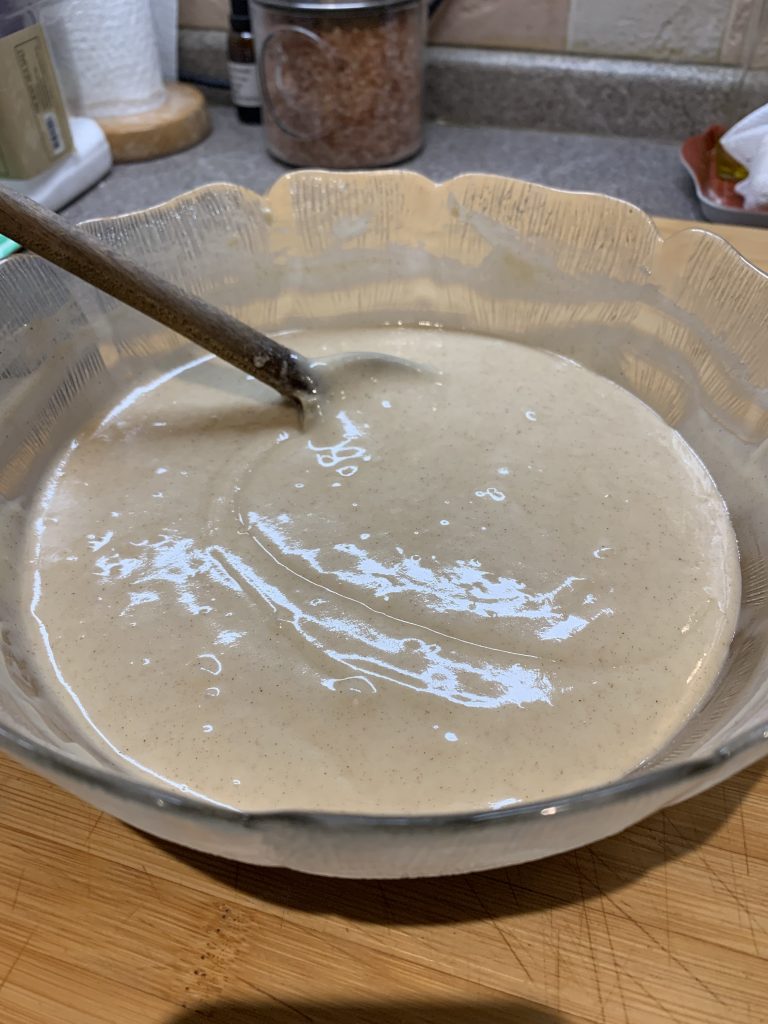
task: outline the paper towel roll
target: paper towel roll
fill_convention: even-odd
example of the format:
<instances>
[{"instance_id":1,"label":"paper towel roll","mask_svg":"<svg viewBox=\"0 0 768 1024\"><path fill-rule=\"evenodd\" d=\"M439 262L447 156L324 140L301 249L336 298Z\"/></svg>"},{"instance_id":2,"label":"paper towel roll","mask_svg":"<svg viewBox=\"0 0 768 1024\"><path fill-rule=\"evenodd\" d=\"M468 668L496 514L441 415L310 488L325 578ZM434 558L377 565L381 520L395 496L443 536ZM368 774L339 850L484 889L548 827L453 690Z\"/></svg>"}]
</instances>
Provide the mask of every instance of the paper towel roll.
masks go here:
<instances>
[{"instance_id":1,"label":"paper towel roll","mask_svg":"<svg viewBox=\"0 0 768 1024\"><path fill-rule=\"evenodd\" d=\"M162 77L167 81L176 81L178 77L178 21L179 17L178 0L152 0L151 7L155 36L157 41Z\"/></svg>"},{"instance_id":2,"label":"paper towel roll","mask_svg":"<svg viewBox=\"0 0 768 1024\"><path fill-rule=\"evenodd\" d=\"M160 65L160 59L149 0L63 0L44 20L65 95L73 112L94 117L126 115L152 110L163 102L165 94Z\"/></svg>"}]
</instances>

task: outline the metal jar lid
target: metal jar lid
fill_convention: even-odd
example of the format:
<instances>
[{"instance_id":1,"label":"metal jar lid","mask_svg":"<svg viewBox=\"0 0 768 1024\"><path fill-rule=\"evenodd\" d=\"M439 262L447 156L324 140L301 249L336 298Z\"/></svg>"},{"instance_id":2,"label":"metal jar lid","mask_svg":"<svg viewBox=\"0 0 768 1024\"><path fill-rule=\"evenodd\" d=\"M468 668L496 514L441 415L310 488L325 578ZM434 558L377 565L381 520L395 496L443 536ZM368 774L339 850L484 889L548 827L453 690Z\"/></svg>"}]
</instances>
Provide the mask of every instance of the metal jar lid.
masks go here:
<instances>
[{"instance_id":1,"label":"metal jar lid","mask_svg":"<svg viewBox=\"0 0 768 1024\"><path fill-rule=\"evenodd\" d=\"M253 2L265 7L290 11L301 11L318 13L343 12L390 9L420 4L424 0L253 0Z\"/></svg>"}]
</instances>

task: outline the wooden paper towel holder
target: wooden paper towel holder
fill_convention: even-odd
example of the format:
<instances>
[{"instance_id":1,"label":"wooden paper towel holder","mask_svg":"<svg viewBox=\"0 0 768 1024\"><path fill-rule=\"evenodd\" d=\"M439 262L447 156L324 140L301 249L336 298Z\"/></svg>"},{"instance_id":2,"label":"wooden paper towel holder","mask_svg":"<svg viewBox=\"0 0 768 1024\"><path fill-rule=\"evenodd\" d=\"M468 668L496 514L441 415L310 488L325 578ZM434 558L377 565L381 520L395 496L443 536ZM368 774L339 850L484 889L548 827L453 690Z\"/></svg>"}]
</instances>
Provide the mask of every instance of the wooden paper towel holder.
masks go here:
<instances>
[{"instance_id":1,"label":"wooden paper towel holder","mask_svg":"<svg viewBox=\"0 0 768 1024\"><path fill-rule=\"evenodd\" d=\"M166 85L166 95L163 103L152 110L136 114L95 118L106 134L115 163L140 161L172 154L191 147L206 137L210 131L210 123L205 100L200 90L188 84L169 81Z\"/></svg>"}]
</instances>

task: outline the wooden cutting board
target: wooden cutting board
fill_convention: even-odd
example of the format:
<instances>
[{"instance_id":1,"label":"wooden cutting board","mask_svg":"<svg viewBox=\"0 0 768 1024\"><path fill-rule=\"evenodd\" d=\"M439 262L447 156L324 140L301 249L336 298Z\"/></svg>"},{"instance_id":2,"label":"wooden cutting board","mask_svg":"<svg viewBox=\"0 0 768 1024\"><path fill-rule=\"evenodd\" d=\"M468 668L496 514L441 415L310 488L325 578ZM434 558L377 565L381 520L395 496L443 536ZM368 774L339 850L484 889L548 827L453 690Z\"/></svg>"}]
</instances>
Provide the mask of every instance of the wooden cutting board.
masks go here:
<instances>
[{"instance_id":1,"label":"wooden cutting board","mask_svg":"<svg viewBox=\"0 0 768 1024\"><path fill-rule=\"evenodd\" d=\"M107 817L5 758L0 759L0 1023L7 1024L223 1024L521 1024L765 1024L768 1020L768 761L681 806L667 810L610 840L539 863L467 877L400 882L342 882L242 866L160 843ZM768 232L742 228L716 228L754 262L768 268ZM689 224L659 220L665 234Z\"/></svg>"}]
</instances>

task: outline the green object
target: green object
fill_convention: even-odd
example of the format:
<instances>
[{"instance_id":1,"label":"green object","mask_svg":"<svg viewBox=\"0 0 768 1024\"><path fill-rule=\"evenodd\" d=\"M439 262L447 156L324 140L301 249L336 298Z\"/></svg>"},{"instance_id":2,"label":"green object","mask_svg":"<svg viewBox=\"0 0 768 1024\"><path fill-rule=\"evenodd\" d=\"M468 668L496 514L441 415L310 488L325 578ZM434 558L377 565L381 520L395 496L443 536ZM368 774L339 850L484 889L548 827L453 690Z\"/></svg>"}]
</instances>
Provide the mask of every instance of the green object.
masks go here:
<instances>
[{"instance_id":1,"label":"green object","mask_svg":"<svg viewBox=\"0 0 768 1024\"><path fill-rule=\"evenodd\" d=\"M21 246L10 239L0 234L0 260L5 258L17 251L21 249Z\"/></svg>"}]
</instances>

